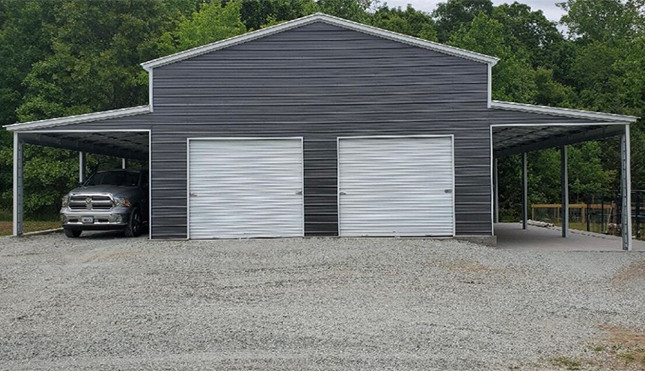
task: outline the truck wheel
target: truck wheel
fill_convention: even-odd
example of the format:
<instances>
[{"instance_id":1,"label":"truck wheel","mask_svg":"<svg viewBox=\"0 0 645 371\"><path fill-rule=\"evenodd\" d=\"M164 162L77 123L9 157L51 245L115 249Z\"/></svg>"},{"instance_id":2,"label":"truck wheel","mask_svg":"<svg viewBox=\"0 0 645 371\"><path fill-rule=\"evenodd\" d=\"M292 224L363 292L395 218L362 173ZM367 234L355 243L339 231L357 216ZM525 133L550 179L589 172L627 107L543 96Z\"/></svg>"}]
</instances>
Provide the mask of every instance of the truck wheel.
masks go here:
<instances>
[{"instance_id":1,"label":"truck wheel","mask_svg":"<svg viewBox=\"0 0 645 371\"><path fill-rule=\"evenodd\" d=\"M65 235L70 238L75 238L80 236L82 232L82 230L71 229L65 228L64 231Z\"/></svg>"},{"instance_id":2,"label":"truck wheel","mask_svg":"<svg viewBox=\"0 0 645 371\"><path fill-rule=\"evenodd\" d=\"M142 224L141 215L138 208L135 208L132 212L130 216L128 225L125 229L125 237L138 237L141 233L142 228Z\"/></svg>"}]
</instances>

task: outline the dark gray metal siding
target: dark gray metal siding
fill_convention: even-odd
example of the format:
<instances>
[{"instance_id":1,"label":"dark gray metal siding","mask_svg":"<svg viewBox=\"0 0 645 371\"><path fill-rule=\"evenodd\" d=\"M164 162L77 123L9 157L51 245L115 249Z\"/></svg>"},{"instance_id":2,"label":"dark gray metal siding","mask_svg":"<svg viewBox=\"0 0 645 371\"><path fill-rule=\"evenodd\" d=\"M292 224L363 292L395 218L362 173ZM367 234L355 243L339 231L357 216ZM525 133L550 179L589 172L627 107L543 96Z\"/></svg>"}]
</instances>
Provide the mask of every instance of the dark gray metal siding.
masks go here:
<instances>
[{"instance_id":1,"label":"dark gray metal siding","mask_svg":"<svg viewBox=\"0 0 645 371\"><path fill-rule=\"evenodd\" d=\"M490 234L488 161L479 153L488 151L488 127L483 117L479 121L466 113L486 108L487 65L422 49L321 23L306 26L155 69L154 94L155 115L176 116L166 125L156 123L153 148L160 142L169 150L154 155L160 162L163 158L175 170L165 170L164 188L175 194L185 195L185 145L187 137L256 136L304 136L305 164L305 229L307 235L337 235L337 165L336 140L337 136L413 134L456 134L456 166L457 234ZM467 155L462 149L477 151L477 156ZM461 111L463 115L455 117L455 111Z\"/></svg>"},{"instance_id":2,"label":"dark gray metal siding","mask_svg":"<svg viewBox=\"0 0 645 371\"><path fill-rule=\"evenodd\" d=\"M92 128L136 127L152 128L152 188L153 238L186 237L186 139L190 137L238 137L303 136L305 156L305 235L337 235L337 165L336 138L340 136L383 135L455 134L456 192L456 230L459 235L491 235L489 124L499 121L521 122L531 120L564 122L563 118L487 109L487 65L387 40L321 23L310 25L154 69L154 113L143 116L109 120L74 126Z\"/></svg>"}]
</instances>

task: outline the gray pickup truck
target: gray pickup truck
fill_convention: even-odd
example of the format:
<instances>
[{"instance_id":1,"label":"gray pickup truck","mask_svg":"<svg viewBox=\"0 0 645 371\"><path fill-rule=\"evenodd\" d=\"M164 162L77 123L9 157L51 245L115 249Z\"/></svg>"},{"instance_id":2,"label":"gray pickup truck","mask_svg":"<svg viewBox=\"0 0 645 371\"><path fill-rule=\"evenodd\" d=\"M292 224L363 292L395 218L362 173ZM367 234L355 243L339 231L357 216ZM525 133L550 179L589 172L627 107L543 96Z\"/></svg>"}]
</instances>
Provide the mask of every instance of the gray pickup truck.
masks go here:
<instances>
[{"instance_id":1,"label":"gray pickup truck","mask_svg":"<svg viewBox=\"0 0 645 371\"><path fill-rule=\"evenodd\" d=\"M122 229L127 237L138 237L142 232L144 223L148 221L148 170L121 170L98 171L79 187L72 190L63 197L60 217L66 237L79 237L83 230L115 230Z\"/></svg>"}]
</instances>

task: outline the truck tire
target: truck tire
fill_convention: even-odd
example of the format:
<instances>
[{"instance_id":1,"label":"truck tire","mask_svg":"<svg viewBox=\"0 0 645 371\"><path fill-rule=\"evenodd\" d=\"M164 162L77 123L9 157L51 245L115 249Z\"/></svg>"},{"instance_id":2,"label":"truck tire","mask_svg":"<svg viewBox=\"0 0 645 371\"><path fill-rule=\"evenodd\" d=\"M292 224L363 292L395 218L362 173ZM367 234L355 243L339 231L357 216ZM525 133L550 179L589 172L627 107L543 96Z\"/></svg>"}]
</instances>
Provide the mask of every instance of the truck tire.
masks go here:
<instances>
[{"instance_id":1,"label":"truck tire","mask_svg":"<svg viewBox=\"0 0 645 371\"><path fill-rule=\"evenodd\" d=\"M142 222L141 215L138 208L134 208L131 214L129 219L128 226L126 227L124 232L126 237L137 237L141 234L142 228Z\"/></svg>"},{"instance_id":2,"label":"truck tire","mask_svg":"<svg viewBox=\"0 0 645 371\"><path fill-rule=\"evenodd\" d=\"M80 236L82 232L82 230L75 229L71 229L65 228L64 231L66 237L71 238L76 238Z\"/></svg>"}]
</instances>

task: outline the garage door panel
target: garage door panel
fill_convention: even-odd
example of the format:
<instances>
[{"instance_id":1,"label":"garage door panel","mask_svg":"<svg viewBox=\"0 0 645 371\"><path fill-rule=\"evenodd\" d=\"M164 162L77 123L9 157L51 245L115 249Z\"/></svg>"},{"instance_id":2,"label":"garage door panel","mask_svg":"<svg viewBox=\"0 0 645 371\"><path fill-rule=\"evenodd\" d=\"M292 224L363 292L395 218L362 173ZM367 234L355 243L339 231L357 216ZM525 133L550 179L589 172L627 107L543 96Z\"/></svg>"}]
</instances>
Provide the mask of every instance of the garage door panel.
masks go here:
<instances>
[{"instance_id":1,"label":"garage door panel","mask_svg":"<svg viewBox=\"0 0 645 371\"><path fill-rule=\"evenodd\" d=\"M452 235L454 230L453 193L453 170L452 137L399 137L397 138L340 138L338 146L339 154L339 228L341 236L397 236Z\"/></svg>"},{"instance_id":2,"label":"garage door panel","mask_svg":"<svg viewBox=\"0 0 645 371\"><path fill-rule=\"evenodd\" d=\"M285 237L304 235L302 159L302 140L289 138L285 139L196 140L190 142L190 189L189 193L190 201L189 220L191 238Z\"/></svg>"}]
</instances>

